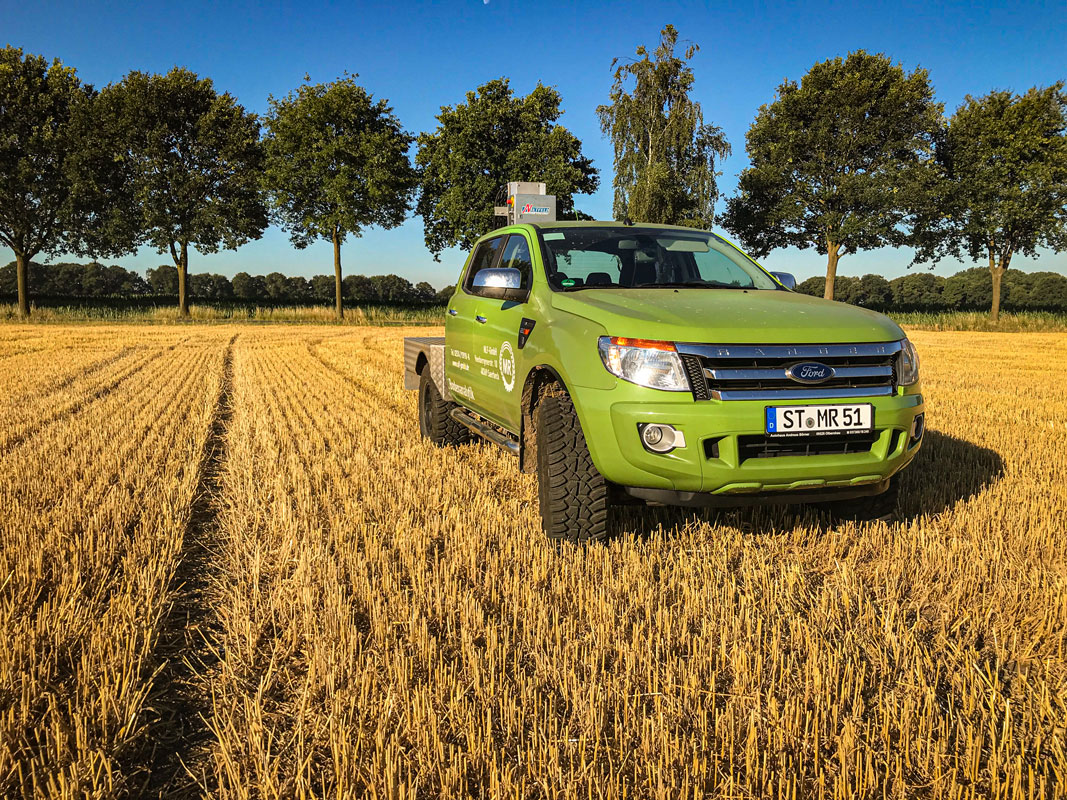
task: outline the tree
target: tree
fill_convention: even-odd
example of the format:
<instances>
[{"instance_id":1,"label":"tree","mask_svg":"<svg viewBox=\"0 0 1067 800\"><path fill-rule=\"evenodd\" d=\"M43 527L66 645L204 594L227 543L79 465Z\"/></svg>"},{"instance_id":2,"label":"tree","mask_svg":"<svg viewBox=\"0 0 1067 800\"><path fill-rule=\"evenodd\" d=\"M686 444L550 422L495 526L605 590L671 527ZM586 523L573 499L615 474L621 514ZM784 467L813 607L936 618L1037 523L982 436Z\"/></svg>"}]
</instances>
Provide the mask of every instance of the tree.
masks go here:
<instances>
[{"instance_id":1,"label":"tree","mask_svg":"<svg viewBox=\"0 0 1067 800\"><path fill-rule=\"evenodd\" d=\"M477 239L497 226L494 214L498 190L509 181L544 181L548 193L556 196L558 214L562 217L574 215L573 195L593 193L600 181L590 159L582 154L580 140L556 121L563 115L559 92L539 84L526 97L515 97L506 78L488 82L466 95L466 103L441 107L436 131L422 133L418 138L417 165L421 172L421 185L416 211L424 220L426 245L437 261L445 247L459 246L468 251Z\"/></svg>"},{"instance_id":2,"label":"tree","mask_svg":"<svg viewBox=\"0 0 1067 800\"><path fill-rule=\"evenodd\" d=\"M375 302L379 300L376 288L372 280L364 275L349 275L344 279L343 284L344 292L346 299L353 303L364 303Z\"/></svg>"},{"instance_id":3,"label":"tree","mask_svg":"<svg viewBox=\"0 0 1067 800\"><path fill-rule=\"evenodd\" d=\"M651 58L644 45L635 50L639 59L619 65L619 59L613 59L614 79L608 104L597 108L603 134L611 138L614 149L614 213L619 220L626 217L644 222L710 227L714 221L714 206L718 196L716 163L729 156L732 150L721 128L704 122L701 104L689 98L695 78L689 63L700 47L688 43L681 57L675 54L678 32L669 24L661 31L661 41ZM632 93L626 90L631 78L634 83Z\"/></svg>"},{"instance_id":4,"label":"tree","mask_svg":"<svg viewBox=\"0 0 1067 800\"><path fill-rule=\"evenodd\" d=\"M174 296L178 295L178 274L176 268L172 265L163 264L147 270L146 275L147 282L152 292L157 295Z\"/></svg>"},{"instance_id":5,"label":"tree","mask_svg":"<svg viewBox=\"0 0 1067 800\"><path fill-rule=\"evenodd\" d=\"M191 297L209 300L226 300L233 297L233 291L231 283L225 276L219 274L205 273L189 274L189 293Z\"/></svg>"},{"instance_id":6,"label":"tree","mask_svg":"<svg viewBox=\"0 0 1067 800\"><path fill-rule=\"evenodd\" d=\"M824 295L825 282L825 277L818 276L814 276L798 283L796 287L796 292L812 296L820 297Z\"/></svg>"},{"instance_id":7,"label":"tree","mask_svg":"<svg viewBox=\"0 0 1067 800\"><path fill-rule=\"evenodd\" d=\"M271 301L277 303L286 301L289 297L290 286L288 277L279 272L271 272L265 278L265 283L266 293Z\"/></svg>"},{"instance_id":8,"label":"tree","mask_svg":"<svg viewBox=\"0 0 1067 800\"><path fill-rule=\"evenodd\" d=\"M392 274L381 276L372 276L370 280L374 286L378 299L384 303L404 304L412 302L416 296L414 287L406 278Z\"/></svg>"},{"instance_id":9,"label":"tree","mask_svg":"<svg viewBox=\"0 0 1067 800\"><path fill-rule=\"evenodd\" d=\"M238 272L231 281L234 297L245 300L264 300L267 296L267 290L264 278L260 276L252 276L245 272Z\"/></svg>"},{"instance_id":10,"label":"tree","mask_svg":"<svg viewBox=\"0 0 1067 800\"><path fill-rule=\"evenodd\" d=\"M310 280L310 292L312 297L316 300L327 302L335 299L335 277L327 275L315 275Z\"/></svg>"},{"instance_id":11,"label":"tree","mask_svg":"<svg viewBox=\"0 0 1067 800\"><path fill-rule=\"evenodd\" d=\"M846 57L815 64L798 84L788 79L778 87L776 100L762 107L746 136L746 148L752 164L739 175L739 193L728 201L723 224L759 257L780 246L813 247L828 258L824 297L833 300L838 262L843 255L887 245L902 244L919 202L943 111L935 101L926 71L918 68L909 75L883 55L856 51Z\"/></svg>"},{"instance_id":12,"label":"tree","mask_svg":"<svg viewBox=\"0 0 1067 800\"><path fill-rule=\"evenodd\" d=\"M889 281L882 276L873 274L865 274L859 280L855 288L853 295L849 302L868 308L883 309L888 308L892 302L892 291Z\"/></svg>"},{"instance_id":13,"label":"tree","mask_svg":"<svg viewBox=\"0 0 1067 800\"><path fill-rule=\"evenodd\" d=\"M131 71L120 83L104 88L99 99L105 121L125 131L122 157L133 165L132 180L137 203L136 216L142 239L162 253L169 252L178 271L178 297L181 316L188 316L188 249L191 244L202 254L217 252L220 248L233 249L260 237L268 222L260 188L263 160L258 121L228 93L217 93L210 79L200 77L185 68L175 68L163 76Z\"/></svg>"},{"instance_id":14,"label":"tree","mask_svg":"<svg viewBox=\"0 0 1067 800\"><path fill-rule=\"evenodd\" d=\"M1067 249L1067 99L1061 81L1046 89L1033 88L1021 96L998 90L979 98L968 96L950 120L938 158L941 177L916 234L916 262L936 260L945 255L961 259L965 255L977 262L986 258L991 279L991 318L998 322L1002 299L1002 281L1016 252L1035 258L1042 247L1058 252Z\"/></svg>"},{"instance_id":15,"label":"tree","mask_svg":"<svg viewBox=\"0 0 1067 800\"><path fill-rule=\"evenodd\" d=\"M99 138L93 116L94 91L80 83L73 69L9 46L0 50L0 241L15 253L19 314L23 317L30 315L28 265L38 253L85 252L121 254L133 245L119 242L109 224L122 216L113 210L123 193L117 182L122 176L113 159L98 154Z\"/></svg>"},{"instance_id":16,"label":"tree","mask_svg":"<svg viewBox=\"0 0 1067 800\"><path fill-rule=\"evenodd\" d=\"M896 310L931 310L942 306L945 279L940 276L927 272L901 276L890 281L893 305Z\"/></svg>"},{"instance_id":17,"label":"tree","mask_svg":"<svg viewBox=\"0 0 1067 800\"><path fill-rule=\"evenodd\" d=\"M308 281L301 276L294 276L287 279L288 288L287 293L288 299L293 302L304 302L311 299L310 287Z\"/></svg>"},{"instance_id":18,"label":"tree","mask_svg":"<svg viewBox=\"0 0 1067 800\"><path fill-rule=\"evenodd\" d=\"M1067 309L1067 277L1056 273L1046 272L1037 274L1033 283L1031 294L1031 307L1042 308L1062 311Z\"/></svg>"},{"instance_id":19,"label":"tree","mask_svg":"<svg viewBox=\"0 0 1067 800\"><path fill-rule=\"evenodd\" d=\"M416 284L414 288L416 297L420 303L434 303L436 296L436 291L430 283L424 281Z\"/></svg>"},{"instance_id":20,"label":"tree","mask_svg":"<svg viewBox=\"0 0 1067 800\"><path fill-rule=\"evenodd\" d=\"M958 310L978 309L990 306L992 299L992 287L988 278L988 274L984 268L971 268L956 273L946 279L942 297L944 303L947 308ZM1005 298L1009 295L1005 291Z\"/></svg>"},{"instance_id":21,"label":"tree","mask_svg":"<svg viewBox=\"0 0 1067 800\"><path fill-rule=\"evenodd\" d=\"M303 249L318 238L333 242L336 318L343 318L341 246L349 234L358 238L366 227L376 226L388 229L400 225L408 214L418 178L407 156L413 138L404 131L385 100L376 100L356 83L353 75L328 84L304 85L280 100L271 97L265 142L267 165L264 179L276 218L297 248Z\"/></svg>"}]
</instances>

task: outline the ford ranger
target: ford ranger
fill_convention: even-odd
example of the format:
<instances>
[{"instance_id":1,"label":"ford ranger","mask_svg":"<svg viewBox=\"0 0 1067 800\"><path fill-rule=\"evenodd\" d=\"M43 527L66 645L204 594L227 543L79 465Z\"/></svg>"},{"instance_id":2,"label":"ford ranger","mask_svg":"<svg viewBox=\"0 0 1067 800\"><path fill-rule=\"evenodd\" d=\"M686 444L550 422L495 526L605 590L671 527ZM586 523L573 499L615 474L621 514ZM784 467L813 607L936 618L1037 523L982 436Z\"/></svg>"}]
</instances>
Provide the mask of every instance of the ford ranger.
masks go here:
<instances>
[{"instance_id":1,"label":"ford ranger","mask_svg":"<svg viewBox=\"0 0 1067 800\"><path fill-rule=\"evenodd\" d=\"M417 390L421 434L442 447L484 438L518 457L520 470L537 473L542 527L548 538L581 541L602 539L608 532L608 508L616 501L727 507L761 503L820 503L840 517L885 519L895 511L899 473L916 457L925 429L917 352L899 326L880 313L796 293L791 275L768 272L719 234L682 227L611 222L521 222L486 234L473 246L448 305L444 338L415 337L405 341L405 386Z\"/></svg>"}]
</instances>

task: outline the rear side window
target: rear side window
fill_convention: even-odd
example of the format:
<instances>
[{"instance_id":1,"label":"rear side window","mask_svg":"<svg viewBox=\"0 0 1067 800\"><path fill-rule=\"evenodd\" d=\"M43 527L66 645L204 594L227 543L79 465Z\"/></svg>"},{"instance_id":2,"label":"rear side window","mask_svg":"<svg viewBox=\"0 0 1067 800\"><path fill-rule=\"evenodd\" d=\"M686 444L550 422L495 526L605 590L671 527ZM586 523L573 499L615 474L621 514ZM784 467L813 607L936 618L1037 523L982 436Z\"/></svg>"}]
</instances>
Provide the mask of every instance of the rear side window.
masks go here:
<instances>
[{"instance_id":1,"label":"rear side window","mask_svg":"<svg viewBox=\"0 0 1067 800\"><path fill-rule=\"evenodd\" d=\"M493 267L496 261L497 255L505 237L499 236L485 241L479 244L472 258L464 283L464 290L470 293L474 293L472 289L474 277L480 270Z\"/></svg>"}]
</instances>

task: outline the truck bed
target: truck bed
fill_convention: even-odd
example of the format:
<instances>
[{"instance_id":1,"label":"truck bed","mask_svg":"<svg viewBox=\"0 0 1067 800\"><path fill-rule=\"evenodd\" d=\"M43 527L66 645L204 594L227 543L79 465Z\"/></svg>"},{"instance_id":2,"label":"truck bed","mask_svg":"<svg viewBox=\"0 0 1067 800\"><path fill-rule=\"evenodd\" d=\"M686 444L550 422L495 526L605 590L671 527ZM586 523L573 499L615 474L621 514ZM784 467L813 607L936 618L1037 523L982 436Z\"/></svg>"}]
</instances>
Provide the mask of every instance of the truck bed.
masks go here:
<instances>
[{"instance_id":1,"label":"truck bed","mask_svg":"<svg viewBox=\"0 0 1067 800\"><path fill-rule=\"evenodd\" d=\"M418 366L422 355L431 370L430 375L443 399L451 401L452 397L444 373L444 357L445 337L404 337L404 389L409 390L418 390L419 384Z\"/></svg>"}]
</instances>

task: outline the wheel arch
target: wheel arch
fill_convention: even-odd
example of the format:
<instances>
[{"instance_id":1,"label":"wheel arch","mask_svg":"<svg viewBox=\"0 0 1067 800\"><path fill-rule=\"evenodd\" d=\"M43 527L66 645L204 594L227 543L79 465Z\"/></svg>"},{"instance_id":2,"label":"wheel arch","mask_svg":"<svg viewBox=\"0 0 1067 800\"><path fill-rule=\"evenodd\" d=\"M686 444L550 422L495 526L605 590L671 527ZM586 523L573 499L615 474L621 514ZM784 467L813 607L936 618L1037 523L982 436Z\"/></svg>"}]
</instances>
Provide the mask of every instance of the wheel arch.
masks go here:
<instances>
[{"instance_id":1,"label":"wheel arch","mask_svg":"<svg viewBox=\"0 0 1067 800\"><path fill-rule=\"evenodd\" d=\"M547 364L539 364L530 369L524 382L520 400L521 407L519 464L521 472L530 473L536 471L536 441L534 419L537 407L553 386L559 386L564 391L569 393L567 382L555 368Z\"/></svg>"}]
</instances>

